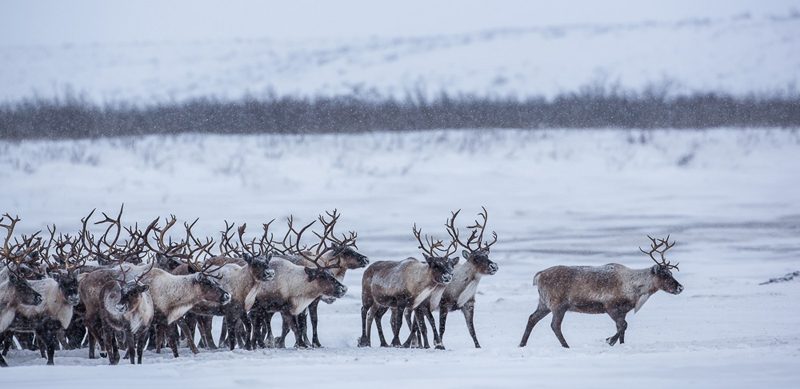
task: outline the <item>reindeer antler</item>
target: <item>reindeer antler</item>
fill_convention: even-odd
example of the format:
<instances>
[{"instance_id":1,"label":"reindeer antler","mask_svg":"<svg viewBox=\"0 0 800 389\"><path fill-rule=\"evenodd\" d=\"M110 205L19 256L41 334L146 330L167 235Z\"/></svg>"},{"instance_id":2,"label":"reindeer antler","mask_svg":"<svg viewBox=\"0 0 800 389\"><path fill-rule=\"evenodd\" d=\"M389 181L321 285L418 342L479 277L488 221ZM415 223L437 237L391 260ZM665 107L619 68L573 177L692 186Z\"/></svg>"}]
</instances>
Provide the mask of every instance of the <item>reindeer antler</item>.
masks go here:
<instances>
[{"instance_id":1,"label":"reindeer antler","mask_svg":"<svg viewBox=\"0 0 800 389\"><path fill-rule=\"evenodd\" d=\"M651 259L657 264L668 269L674 269L679 270L678 266L679 263L672 265L665 257L665 252L670 249L674 246L676 242L674 240L671 244L669 241L670 235L669 235L664 239L656 239L648 235L648 237L651 242L651 247L649 251L647 251L639 247L640 251L650 256ZM654 257L653 253L658 253L660 256L660 261Z\"/></svg>"},{"instance_id":2,"label":"reindeer antler","mask_svg":"<svg viewBox=\"0 0 800 389\"><path fill-rule=\"evenodd\" d=\"M426 234L424 237L424 243L421 234L421 230L417 228L415 223L412 228L412 231L419 244L418 248L420 249L431 257L448 257L457 251L457 243L454 239L445 250L443 240L436 240ZM436 249L444 253L444 255L436 255Z\"/></svg>"}]
</instances>

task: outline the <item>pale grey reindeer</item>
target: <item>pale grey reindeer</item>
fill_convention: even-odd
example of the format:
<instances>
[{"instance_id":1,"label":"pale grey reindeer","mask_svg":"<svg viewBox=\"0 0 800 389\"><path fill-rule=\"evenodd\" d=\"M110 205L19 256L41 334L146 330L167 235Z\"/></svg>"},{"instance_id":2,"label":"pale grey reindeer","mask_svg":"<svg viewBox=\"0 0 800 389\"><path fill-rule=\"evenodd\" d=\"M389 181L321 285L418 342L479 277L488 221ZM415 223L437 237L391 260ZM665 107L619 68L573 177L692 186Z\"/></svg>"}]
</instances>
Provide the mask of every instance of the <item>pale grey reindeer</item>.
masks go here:
<instances>
[{"instance_id":1,"label":"pale grey reindeer","mask_svg":"<svg viewBox=\"0 0 800 389\"><path fill-rule=\"evenodd\" d=\"M632 269L622 265L613 263L601 266L555 266L539 272L534 276L534 285L538 287L539 295L539 303L535 312L530 315L526 328L519 346L524 348L536 323L552 312L551 328L563 347L569 347L561 331L562 320L567 311L583 313L598 314L606 313L615 321L617 332L605 340L612 346L618 341L624 343L627 325L626 316L631 310L638 311L652 294L660 290L676 295L681 293L684 288L673 276L671 270L678 270L678 264L672 265L665 257L665 252L674 246L675 242L669 243L669 236L665 239L655 239L649 236L651 247L649 251L639 249L650 257L656 264L646 269ZM659 260L654 256L655 252L660 255Z\"/></svg>"},{"instance_id":2,"label":"pale grey reindeer","mask_svg":"<svg viewBox=\"0 0 800 389\"><path fill-rule=\"evenodd\" d=\"M3 246L0 250L0 261L4 266L0 271L0 308L0 339L5 339L5 332L15 319L18 307L22 305L37 306L41 304L43 300L42 295L31 287L28 281L17 271L22 261L33 249L19 250L19 247L9 245L10 238L13 234L14 227L21 219L5 214L0 219L0 227L7 228L7 234ZM0 368L8 366L1 352L0 354ZM6 217L10 219L8 224L1 224Z\"/></svg>"},{"instance_id":3,"label":"pale grey reindeer","mask_svg":"<svg viewBox=\"0 0 800 389\"><path fill-rule=\"evenodd\" d=\"M429 300L429 310L434 311L439 311L439 335L443 342L448 312L459 310L463 313L466 322L467 328L476 348L481 348L474 327L475 296L479 283L484 275L494 275L499 269L498 265L489 258L490 247L497 242L497 234L492 232L492 241L484 241L483 239L488 219L488 212L484 206L479 214L480 221L476 219L473 225L467 227L472 230L465 244L460 238L458 230L455 224L455 220L461 210L451 213L451 217L445 226L450 236L463 249L461 253L464 261L455 267L453 273L453 279L445 288L439 301ZM406 318L410 326L410 311L406 310ZM425 328L420 328L421 333ZM432 327L436 324L431 322Z\"/></svg>"}]
</instances>

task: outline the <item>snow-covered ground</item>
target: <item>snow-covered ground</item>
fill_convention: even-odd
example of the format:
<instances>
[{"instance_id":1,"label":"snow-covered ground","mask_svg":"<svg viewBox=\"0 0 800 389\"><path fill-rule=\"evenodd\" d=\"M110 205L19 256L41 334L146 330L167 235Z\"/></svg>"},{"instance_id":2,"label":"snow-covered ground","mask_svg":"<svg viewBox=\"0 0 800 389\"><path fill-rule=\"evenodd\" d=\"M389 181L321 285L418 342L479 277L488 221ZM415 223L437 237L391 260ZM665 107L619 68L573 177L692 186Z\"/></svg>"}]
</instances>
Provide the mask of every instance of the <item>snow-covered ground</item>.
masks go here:
<instances>
[{"instance_id":1,"label":"snow-covered ground","mask_svg":"<svg viewBox=\"0 0 800 389\"><path fill-rule=\"evenodd\" d=\"M672 93L716 91L739 94L785 91L797 92L800 74L800 7L794 2L771 1L647 2L629 1L597 2L580 0L552 6L545 2L501 2L490 6L467 3L456 12L440 3L417 2L376 10L367 4L353 2L322 8L306 17L293 5L255 4L220 9L204 4L187 3L183 14L175 14L180 7L107 6L85 2L56 3L46 10L38 10L39 2L7 7L0 47L0 102L32 97L61 97L70 92L96 102L132 102L145 104L210 96L235 99L244 95L263 96L268 94L309 96L351 94L367 97L405 97L419 93L431 97L443 92L484 96L549 96L576 91L590 84L641 92L649 86L669 86Z\"/></svg>"},{"instance_id":2,"label":"snow-covered ground","mask_svg":"<svg viewBox=\"0 0 800 389\"><path fill-rule=\"evenodd\" d=\"M491 255L501 265L498 274L483 279L477 298L476 327L483 349L474 350L459 313L449 316L445 350L358 349L361 270L350 273L345 281L350 290L344 299L320 309L321 350L205 351L193 357L185 348L180 359L147 353L144 366L105 366L106 360L87 360L87 350L56 353L56 367L45 367L36 353L12 351L8 359L13 368L0 370L0 385L7 388L114 386L129 387L372 387L379 385L419 387L646 386L653 387L795 387L800 377L799 281L762 285L758 283L800 269L800 131L720 129L701 131L541 130L537 131L444 131L324 136L179 136L48 142L0 143L0 209L21 215L21 228L28 233L54 221L61 229L78 228L78 218L94 207L111 211L124 201L128 223L174 213L181 219L201 217L197 230L212 235L225 220L256 224L293 213L305 221L334 206L343 213L342 226L359 231L359 249L373 260L398 259L417 254L410 230L414 221L426 231L440 235L450 210L462 208L463 224L485 204L500 238ZM538 295L531 283L533 273L554 264L602 264L615 261L634 267L647 267L652 262L636 248L647 244L645 234L670 234L678 241L670 258L682 263L676 277L687 289L679 296L657 293L638 314L628 316L627 344L611 347L603 342L615 329L607 316L567 314L563 331L572 348L562 350L545 320L536 327L527 348L516 347Z\"/></svg>"}]
</instances>

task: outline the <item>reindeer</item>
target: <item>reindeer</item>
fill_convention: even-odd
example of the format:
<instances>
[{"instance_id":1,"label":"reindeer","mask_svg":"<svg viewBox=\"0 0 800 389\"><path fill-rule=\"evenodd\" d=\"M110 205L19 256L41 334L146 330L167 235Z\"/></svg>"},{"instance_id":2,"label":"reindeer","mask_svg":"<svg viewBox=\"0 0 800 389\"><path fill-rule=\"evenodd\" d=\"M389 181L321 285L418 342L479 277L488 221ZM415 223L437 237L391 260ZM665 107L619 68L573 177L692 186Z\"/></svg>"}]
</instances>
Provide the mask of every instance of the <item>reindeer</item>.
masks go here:
<instances>
[{"instance_id":1,"label":"reindeer","mask_svg":"<svg viewBox=\"0 0 800 389\"><path fill-rule=\"evenodd\" d=\"M127 355L132 365L138 354L138 364L141 364L144 346L147 339L147 332L154 315L154 307L152 298L148 292L149 287L141 282L150 270L143 273L131 280L129 276L130 269L125 269L120 261L118 272L108 269L97 270L81 276L79 289L86 309L84 321L89 333L89 338L102 339L111 365L117 365L120 359L115 331L124 333L127 344ZM90 339L90 358L94 358L95 350L95 342Z\"/></svg>"},{"instance_id":2,"label":"reindeer","mask_svg":"<svg viewBox=\"0 0 800 389\"><path fill-rule=\"evenodd\" d=\"M148 274L143 277L142 282L149 287L149 292L152 297L155 310L154 325L161 330L156 331L156 352L160 352L160 346L167 330L167 336L174 357L178 358L178 338L177 327L172 324L182 317L196 305L201 303L226 305L230 302L231 296L217 281L219 277L213 274L208 266L200 267L196 273L184 275L175 275L163 270L147 265L134 266L129 264L123 264L123 269L131 268L131 275L136 276L149 270ZM163 250L153 248L149 243L148 237L150 232L156 229L159 219L157 217L148 227L144 234L144 242L153 252L165 254ZM190 262L195 252L191 251L187 254L174 254ZM175 253L174 245L170 244L164 247L171 253ZM173 215L168 221L168 225L174 224L175 217ZM159 239L159 243L163 245L163 239ZM176 245L186 245L184 241Z\"/></svg>"},{"instance_id":3,"label":"reindeer","mask_svg":"<svg viewBox=\"0 0 800 389\"><path fill-rule=\"evenodd\" d=\"M439 335L442 340L445 332L447 315L452 311L459 310L463 313L469 333L477 349L481 347L475 332L473 320L474 315L475 295L479 283L483 275L494 275L500 267L489 258L490 247L497 242L497 234L492 231L492 242L482 241L489 214L484 206L478 216L482 218L482 222L475 220L474 225L468 226L472 231L465 244L459 237L458 230L455 226L455 220L460 210L451 213L451 217L445 225L450 236L463 249L461 254L465 261L454 268L453 279L445 288L439 301L429 300L429 309L433 311L439 310ZM406 319L411 327L410 311L406 310ZM435 322L430 324L435 327Z\"/></svg>"},{"instance_id":4,"label":"reindeer","mask_svg":"<svg viewBox=\"0 0 800 389\"><path fill-rule=\"evenodd\" d=\"M80 301L77 277L78 271L87 258L81 255L81 249L76 240L72 240L68 237L61 237L62 242L58 242L60 262L65 266L50 262L47 255L39 255L47 264L49 277L38 280L30 281L31 287L42 295L43 303L36 305L20 305L17 310L18 314L12 326L15 331L34 333L40 342L40 348L43 358L46 351L47 365L54 365L54 353L59 344L60 331L67 329L71 322L74 308ZM68 254L62 250L65 245L71 247Z\"/></svg>"},{"instance_id":5,"label":"reindeer","mask_svg":"<svg viewBox=\"0 0 800 389\"><path fill-rule=\"evenodd\" d=\"M28 281L17 271L22 261L29 253L24 250L20 251L9 246L9 241L13 233L14 227L21 219L5 214L0 219L0 227L6 228L8 233L0 253L0 259L4 265L3 273L0 277L0 339L5 339L4 334L14 320L18 306L22 304L33 306L39 305L43 300L41 294L32 288ZM0 367L8 367L2 353L0 354ZM1 224L7 216L10 220L9 224Z\"/></svg>"},{"instance_id":6,"label":"reindeer","mask_svg":"<svg viewBox=\"0 0 800 389\"><path fill-rule=\"evenodd\" d=\"M249 335L251 328L245 305L246 300L255 293L260 284L271 281L275 275L275 271L269 267L272 256L265 247L264 239L272 221L264 225L265 233L258 244L255 239L249 244L242 239L246 229L246 223L238 228L238 234L244 253L240 262L236 259L221 257L214 257L206 260L206 266L217 266L212 273L221 278L220 283L225 289L230 291L231 297L230 303L225 305L215 304L199 304L192 309L188 315L217 316L224 316L227 326L229 349L234 350L236 343L236 323L241 319L247 334L244 349L252 349ZM206 339L206 344L211 345L210 320L197 320L201 330L201 336ZM199 264L195 263L190 266L178 267L174 273L185 272L191 273L197 271ZM256 250L257 245L262 249ZM187 232L191 228L187 225ZM189 341L193 344L191 337Z\"/></svg>"},{"instance_id":7,"label":"reindeer","mask_svg":"<svg viewBox=\"0 0 800 389\"><path fill-rule=\"evenodd\" d=\"M416 311L427 299L438 300L445 287L453 279L453 268L458 262L458 257L450 258L457 248L455 240L445 249L442 241L425 236L424 243L420 232L414 224L412 230L425 259L424 263L412 258L397 262L393 261L378 261L367 267L362 278L362 335L358 342L359 347L370 347L372 321L375 319L382 347L388 347L382 332L381 317L390 307L399 313L392 316L392 325L393 335L392 346L400 347L399 333L402 322L402 313L406 308L416 312L417 326L424 327L424 315L433 323L433 316L428 309ZM434 326L433 331L436 348L443 349L438 332ZM410 339L402 346L409 347Z\"/></svg>"},{"instance_id":8,"label":"reindeer","mask_svg":"<svg viewBox=\"0 0 800 389\"><path fill-rule=\"evenodd\" d=\"M665 259L665 252L674 246L675 242L669 243L669 236L665 239L655 239L649 236L651 243L650 251L639 248L654 261L656 265L643 269L633 269L614 263L596 267L588 266L555 266L539 272L534 276L533 283L539 289L539 304L535 312L530 315L526 328L519 346L524 348L535 324L551 312L553 313L551 328L564 348L569 348L561 331L561 324L566 311L595 314L606 313L615 321L617 332L605 340L611 347L618 341L623 344L627 325L626 316L631 310L638 311L652 294L660 290L677 295L683 291L683 286L673 278L672 269L678 270L678 264L673 265ZM659 253L660 259L656 259L654 253Z\"/></svg>"},{"instance_id":9,"label":"reindeer","mask_svg":"<svg viewBox=\"0 0 800 389\"><path fill-rule=\"evenodd\" d=\"M245 310L250 311L253 322L253 341L260 345L263 343L262 328L269 328L269 322L273 313L280 312L285 324L278 342L278 347L285 347L285 337L290 330L294 333L297 347L305 348L309 346L303 336L305 332L305 323L300 321L298 317L313 302L323 296L339 298L346 294L347 288L332 274L331 269L336 269L340 264L326 265L321 262L335 247L323 244L325 239L323 234L320 243L309 248L300 246L303 233L316 222L313 221L296 232L292 225L292 218L289 218L289 233L294 232L296 236L295 242L287 245L293 253L314 267L298 265L284 258L273 257L271 266L275 271L275 280L268 283L260 283L256 291L249 296L245 304Z\"/></svg>"},{"instance_id":10,"label":"reindeer","mask_svg":"<svg viewBox=\"0 0 800 389\"><path fill-rule=\"evenodd\" d=\"M335 237L333 230L340 216L335 208L332 212L326 211L327 216L331 218L329 222L321 214L318 218L324 228L323 234L314 233L320 238L319 246L325 253L319 258L322 265L331 268L331 272L338 281L343 282L347 270L361 268L369 264L368 258L356 251L357 247L355 241L358 235L352 231L347 235L343 234L341 239ZM324 296L313 301L309 306L307 311L300 314L298 320L305 328L306 316L310 316L312 327L312 347L322 347L318 337L317 327L318 321L318 307L320 300L330 304L334 302L334 298ZM298 265L315 268L316 264L307 260L303 256L287 254L285 249L282 253L282 258L287 259ZM307 333L303 333L305 342L308 343Z\"/></svg>"}]
</instances>

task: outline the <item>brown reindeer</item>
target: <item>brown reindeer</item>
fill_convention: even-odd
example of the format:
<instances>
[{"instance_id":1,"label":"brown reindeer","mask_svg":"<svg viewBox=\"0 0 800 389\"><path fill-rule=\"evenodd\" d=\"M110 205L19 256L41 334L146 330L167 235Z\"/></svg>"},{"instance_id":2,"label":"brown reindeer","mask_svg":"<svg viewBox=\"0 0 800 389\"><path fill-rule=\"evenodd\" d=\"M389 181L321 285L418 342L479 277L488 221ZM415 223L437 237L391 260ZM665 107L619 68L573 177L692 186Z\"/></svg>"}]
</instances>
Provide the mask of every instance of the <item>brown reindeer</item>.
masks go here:
<instances>
[{"instance_id":1,"label":"brown reindeer","mask_svg":"<svg viewBox=\"0 0 800 389\"><path fill-rule=\"evenodd\" d=\"M419 244L419 248L423 251L425 262L421 262L414 258L409 258L402 261L378 261L367 267L362 278L362 335L358 343L359 347L371 347L371 321L375 320L382 347L388 347L382 332L381 318L388 308L400 313L393 316L392 325L393 335L392 346L400 347L399 333L402 322L402 313L406 308L415 312L417 326L424 327L424 316L428 316L429 321L433 323L433 317L428 309L416 311L428 298L437 299L453 276L453 267L458 263L458 257L450 258L457 248L455 240L445 249L442 241L425 236L424 243L420 232L414 224L412 231ZM436 347L443 349L438 332L434 326L433 331ZM411 343L408 341L401 346L408 347Z\"/></svg>"},{"instance_id":2,"label":"brown reindeer","mask_svg":"<svg viewBox=\"0 0 800 389\"><path fill-rule=\"evenodd\" d=\"M154 263L149 264L152 268L132 279L129 275L130 269L125 269L120 262L119 272L109 269L100 269L80 276L80 293L86 310L84 320L91 339L89 345L90 358L94 358L95 346L93 339L102 340L111 365L116 365L120 359L115 332L124 333L127 344L127 355L133 365L137 354L139 365L142 361L142 354L147 338L147 331L155 314L152 298L148 292L149 287L141 281L152 269Z\"/></svg>"},{"instance_id":3,"label":"brown reindeer","mask_svg":"<svg viewBox=\"0 0 800 389\"><path fill-rule=\"evenodd\" d=\"M652 294L660 290L677 295L683 291L683 286L673 278L671 269L678 270L678 264L673 265L665 259L665 252L674 246L675 242L669 243L669 236L665 239L655 239L648 236L651 242L650 251L640 250L649 256L656 263L652 267L641 269L632 269L619 264L609 264L602 266L555 266L537 273L534 277L534 285L538 287L539 295L539 304L535 312L530 316L519 347L524 347L535 324L551 312L553 313L551 328L563 347L569 347L561 331L561 324L566 311L595 314L607 313L615 322L617 330L615 334L605 340L612 346L619 340L623 344L627 324L625 317L630 310L638 311ZM660 259L655 258L654 253L659 253Z\"/></svg>"}]
</instances>

